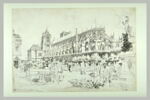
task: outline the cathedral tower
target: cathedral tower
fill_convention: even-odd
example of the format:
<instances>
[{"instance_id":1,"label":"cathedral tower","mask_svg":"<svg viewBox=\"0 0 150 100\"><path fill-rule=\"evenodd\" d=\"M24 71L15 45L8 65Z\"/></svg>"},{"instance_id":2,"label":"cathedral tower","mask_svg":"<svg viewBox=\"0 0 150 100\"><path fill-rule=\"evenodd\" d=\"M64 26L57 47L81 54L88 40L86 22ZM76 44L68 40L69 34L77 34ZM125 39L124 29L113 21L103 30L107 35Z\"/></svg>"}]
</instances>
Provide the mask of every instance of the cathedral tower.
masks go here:
<instances>
[{"instance_id":1,"label":"cathedral tower","mask_svg":"<svg viewBox=\"0 0 150 100\"><path fill-rule=\"evenodd\" d=\"M51 35L48 31L47 28L43 34L42 33L41 45L41 49L44 53L46 56L48 52L49 52L51 48Z\"/></svg>"}]
</instances>

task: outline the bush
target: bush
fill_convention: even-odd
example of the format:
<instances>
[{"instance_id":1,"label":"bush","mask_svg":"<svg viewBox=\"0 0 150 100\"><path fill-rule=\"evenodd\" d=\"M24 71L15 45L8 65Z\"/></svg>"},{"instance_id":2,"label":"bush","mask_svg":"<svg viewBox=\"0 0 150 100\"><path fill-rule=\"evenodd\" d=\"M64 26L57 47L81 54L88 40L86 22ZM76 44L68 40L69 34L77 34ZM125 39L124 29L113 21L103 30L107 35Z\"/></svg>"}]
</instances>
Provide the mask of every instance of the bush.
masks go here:
<instances>
[{"instance_id":1,"label":"bush","mask_svg":"<svg viewBox=\"0 0 150 100\"><path fill-rule=\"evenodd\" d=\"M129 51L132 47L132 43L128 41L128 34L126 33L127 34L122 34L123 36L123 42L122 51L125 52Z\"/></svg>"},{"instance_id":2,"label":"bush","mask_svg":"<svg viewBox=\"0 0 150 100\"><path fill-rule=\"evenodd\" d=\"M75 87L87 88L91 88L92 89L93 88L98 89L99 87L103 87L104 86L104 82L102 83L98 81L88 80L81 80L83 79L79 80L76 79L69 82Z\"/></svg>"},{"instance_id":3,"label":"bush","mask_svg":"<svg viewBox=\"0 0 150 100\"><path fill-rule=\"evenodd\" d=\"M39 82L39 78L35 78L31 80L34 82Z\"/></svg>"}]
</instances>

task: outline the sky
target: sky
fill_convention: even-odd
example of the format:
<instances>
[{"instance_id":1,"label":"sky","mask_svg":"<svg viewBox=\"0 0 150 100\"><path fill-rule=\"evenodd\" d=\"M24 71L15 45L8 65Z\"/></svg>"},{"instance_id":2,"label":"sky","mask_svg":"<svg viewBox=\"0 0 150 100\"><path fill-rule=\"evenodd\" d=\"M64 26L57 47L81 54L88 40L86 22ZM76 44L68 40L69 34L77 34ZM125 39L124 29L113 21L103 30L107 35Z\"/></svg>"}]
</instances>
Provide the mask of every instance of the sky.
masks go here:
<instances>
[{"instance_id":1,"label":"sky","mask_svg":"<svg viewBox=\"0 0 150 100\"><path fill-rule=\"evenodd\" d=\"M12 29L14 29L16 34L20 35L22 39L22 57L23 59L27 59L27 51L33 44L37 44L40 45L41 43L41 37L43 32L47 29L50 33L52 37L52 41L53 40L57 41L59 38L59 34L63 31L68 31L72 33L70 34L75 34L75 30L77 27L79 33L91 28L98 27L105 27L106 34L110 35L114 33L114 34L116 38L120 36L124 30L123 28L122 21L124 17L125 16L129 16L129 24L132 28L132 33L135 33L136 12L134 8L16 8L12 10Z\"/></svg>"}]
</instances>

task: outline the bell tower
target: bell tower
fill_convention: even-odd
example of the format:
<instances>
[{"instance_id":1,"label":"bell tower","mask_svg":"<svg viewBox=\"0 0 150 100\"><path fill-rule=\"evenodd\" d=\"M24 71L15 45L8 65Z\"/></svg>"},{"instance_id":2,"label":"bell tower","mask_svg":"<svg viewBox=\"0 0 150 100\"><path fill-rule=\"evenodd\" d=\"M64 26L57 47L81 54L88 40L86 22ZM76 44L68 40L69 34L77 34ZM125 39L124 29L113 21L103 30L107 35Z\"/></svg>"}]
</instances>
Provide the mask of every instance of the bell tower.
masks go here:
<instances>
[{"instance_id":1,"label":"bell tower","mask_svg":"<svg viewBox=\"0 0 150 100\"><path fill-rule=\"evenodd\" d=\"M51 35L48 31L47 28L43 34L42 33L41 44L41 49L44 53L46 56L48 52L49 52L51 48Z\"/></svg>"}]
</instances>

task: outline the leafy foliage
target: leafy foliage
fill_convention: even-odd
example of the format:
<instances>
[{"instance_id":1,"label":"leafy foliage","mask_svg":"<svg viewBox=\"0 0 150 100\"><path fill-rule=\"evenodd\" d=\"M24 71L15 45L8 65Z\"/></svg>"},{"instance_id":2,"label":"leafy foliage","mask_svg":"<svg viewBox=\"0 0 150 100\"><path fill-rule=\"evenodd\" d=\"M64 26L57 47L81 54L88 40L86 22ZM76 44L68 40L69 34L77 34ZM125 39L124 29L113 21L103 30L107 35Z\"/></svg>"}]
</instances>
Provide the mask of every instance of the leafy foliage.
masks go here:
<instances>
[{"instance_id":1,"label":"leafy foliage","mask_svg":"<svg viewBox=\"0 0 150 100\"><path fill-rule=\"evenodd\" d=\"M129 42L128 38L128 34L126 33L127 34L122 34L123 36L123 42L122 51L125 52L129 51L132 47L132 44L133 43Z\"/></svg>"}]
</instances>

